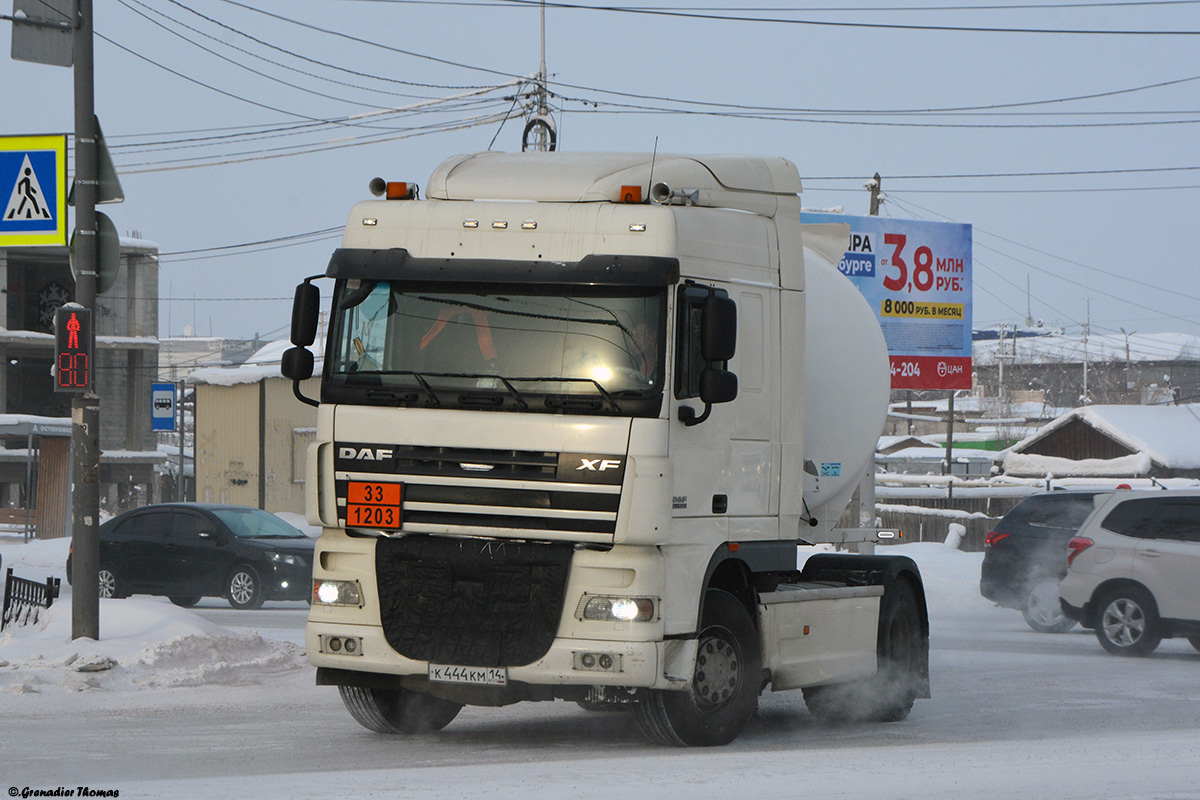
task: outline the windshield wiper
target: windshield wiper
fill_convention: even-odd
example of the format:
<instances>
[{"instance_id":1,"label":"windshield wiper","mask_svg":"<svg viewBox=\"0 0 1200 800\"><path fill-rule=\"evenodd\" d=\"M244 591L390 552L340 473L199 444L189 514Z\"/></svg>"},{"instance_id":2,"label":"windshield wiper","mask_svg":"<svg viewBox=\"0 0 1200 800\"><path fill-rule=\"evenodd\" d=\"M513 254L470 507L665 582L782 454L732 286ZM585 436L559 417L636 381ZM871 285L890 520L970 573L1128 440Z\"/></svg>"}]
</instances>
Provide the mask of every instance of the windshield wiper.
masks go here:
<instances>
[{"instance_id":1,"label":"windshield wiper","mask_svg":"<svg viewBox=\"0 0 1200 800\"><path fill-rule=\"evenodd\" d=\"M620 413L622 410L619 404L613 397L599 382L592 378L580 377L570 377L561 376L557 377L521 378L513 378L512 381L531 382L558 383L589 383L594 386L600 396L609 404L610 404L615 412Z\"/></svg>"}]
</instances>

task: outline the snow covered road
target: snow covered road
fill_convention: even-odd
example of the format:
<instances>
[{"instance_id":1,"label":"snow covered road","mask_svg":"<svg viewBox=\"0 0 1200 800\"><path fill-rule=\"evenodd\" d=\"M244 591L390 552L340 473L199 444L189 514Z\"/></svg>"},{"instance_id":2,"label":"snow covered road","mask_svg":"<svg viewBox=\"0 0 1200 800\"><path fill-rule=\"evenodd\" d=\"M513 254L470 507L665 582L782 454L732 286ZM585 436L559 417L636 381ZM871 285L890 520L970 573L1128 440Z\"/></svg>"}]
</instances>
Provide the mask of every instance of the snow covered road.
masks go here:
<instances>
[{"instance_id":1,"label":"snow covered road","mask_svg":"<svg viewBox=\"0 0 1200 800\"><path fill-rule=\"evenodd\" d=\"M185 612L148 597L133 600L172 617L168 623L124 641L92 643L120 662L114 670L86 675L53 662L78 644L64 640L62 623L0 636L0 714L0 788L119 790L121 797L644 797L667 798L775 797L869 798L1200 798L1200 655L1184 640L1166 641L1150 659L1121 659L1105 654L1089 631L1050 636L1030 632L1017 612L993 608L977 594L980 554L962 553L935 543L900 547L922 565L932 618L932 699L917 702L909 719L897 724L829 726L814 721L797 692L764 695L757 718L736 742L718 750L675 750L646 744L627 714L589 713L569 703L524 704L500 709L468 708L441 734L408 738L376 736L359 727L344 710L334 688L317 687L276 614L303 616L303 609L269 609L251 621L263 636L221 629L210 620L220 606ZM6 565L20 557L20 548L4 547ZM117 625L102 616L102 636ZM52 610L69 615L69 601Z\"/></svg>"}]
</instances>

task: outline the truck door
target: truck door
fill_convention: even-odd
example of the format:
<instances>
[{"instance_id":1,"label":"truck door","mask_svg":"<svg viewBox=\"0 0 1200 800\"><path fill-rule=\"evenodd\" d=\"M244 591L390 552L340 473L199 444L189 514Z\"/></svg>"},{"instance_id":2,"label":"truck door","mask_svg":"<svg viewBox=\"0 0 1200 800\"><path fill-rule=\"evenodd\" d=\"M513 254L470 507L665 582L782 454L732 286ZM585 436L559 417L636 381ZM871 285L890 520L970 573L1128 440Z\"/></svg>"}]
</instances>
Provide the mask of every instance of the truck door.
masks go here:
<instances>
[{"instance_id":1,"label":"truck door","mask_svg":"<svg viewBox=\"0 0 1200 800\"><path fill-rule=\"evenodd\" d=\"M769 307L761 291L749 292L690 283L680 286L676 299L675 374L670 411L672 419L671 456L674 468L673 516L680 517L764 518L773 513L777 499L772 438L778 438L773 428L779 415L771 413L770 372L764 369L764 331ZM710 293L734 297L738 312L736 355L727 363L707 364L701 353L701 318L703 302ZM739 375L738 397L732 402L712 406L708 419L694 425L685 425L679 418L679 407L690 407L700 416L705 406L700 397L700 376L707 367L728 369Z\"/></svg>"}]
</instances>

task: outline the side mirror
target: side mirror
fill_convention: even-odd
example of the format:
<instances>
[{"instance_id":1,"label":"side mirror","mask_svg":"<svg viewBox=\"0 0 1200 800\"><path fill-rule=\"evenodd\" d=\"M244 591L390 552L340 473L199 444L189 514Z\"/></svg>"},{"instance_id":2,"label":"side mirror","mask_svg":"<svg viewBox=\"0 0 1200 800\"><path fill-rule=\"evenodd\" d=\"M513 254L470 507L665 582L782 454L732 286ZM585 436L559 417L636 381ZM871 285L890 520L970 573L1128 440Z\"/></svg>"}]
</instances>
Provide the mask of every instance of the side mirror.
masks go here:
<instances>
[{"instance_id":1,"label":"side mirror","mask_svg":"<svg viewBox=\"0 0 1200 800\"><path fill-rule=\"evenodd\" d=\"M729 297L710 294L703 302L701 328L701 356L707 362L724 362L729 360L735 355L737 324L737 310L735 301Z\"/></svg>"},{"instance_id":2,"label":"side mirror","mask_svg":"<svg viewBox=\"0 0 1200 800\"><path fill-rule=\"evenodd\" d=\"M319 288L307 280L296 287L292 313L290 340L295 346L303 348L314 343L319 320L320 294Z\"/></svg>"},{"instance_id":3,"label":"side mirror","mask_svg":"<svg viewBox=\"0 0 1200 800\"><path fill-rule=\"evenodd\" d=\"M700 399L707 405L730 402L736 398L738 393L738 380L736 374L727 370L710 367L703 370L700 377L699 389Z\"/></svg>"},{"instance_id":4,"label":"side mirror","mask_svg":"<svg viewBox=\"0 0 1200 800\"><path fill-rule=\"evenodd\" d=\"M296 346L285 351L282 356L280 367L283 377L295 381L303 381L313 376L315 359L313 353L304 346Z\"/></svg>"}]
</instances>

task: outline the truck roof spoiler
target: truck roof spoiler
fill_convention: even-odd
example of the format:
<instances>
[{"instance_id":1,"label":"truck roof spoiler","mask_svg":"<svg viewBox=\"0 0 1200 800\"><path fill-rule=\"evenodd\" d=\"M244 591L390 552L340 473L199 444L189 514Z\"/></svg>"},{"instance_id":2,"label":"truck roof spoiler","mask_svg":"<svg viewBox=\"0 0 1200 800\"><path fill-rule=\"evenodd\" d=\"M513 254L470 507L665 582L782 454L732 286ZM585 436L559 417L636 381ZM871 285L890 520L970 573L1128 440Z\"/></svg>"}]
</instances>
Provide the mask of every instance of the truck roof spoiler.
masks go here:
<instances>
[{"instance_id":1,"label":"truck roof spoiler","mask_svg":"<svg viewBox=\"0 0 1200 800\"><path fill-rule=\"evenodd\" d=\"M679 196L691 205L742 210L774 217L782 197L794 198L803 190L796 165L780 157L733 155L688 156L671 154L631 153L583 153L541 152L505 153L488 152L455 156L437 167L426 187L426 197L437 200L508 200L567 203L620 201L623 186L640 186L649 202L670 203ZM666 193L650 191L660 183L667 188ZM513 180L513 175L523 175L522 181Z\"/></svg>"}]
</instances>

